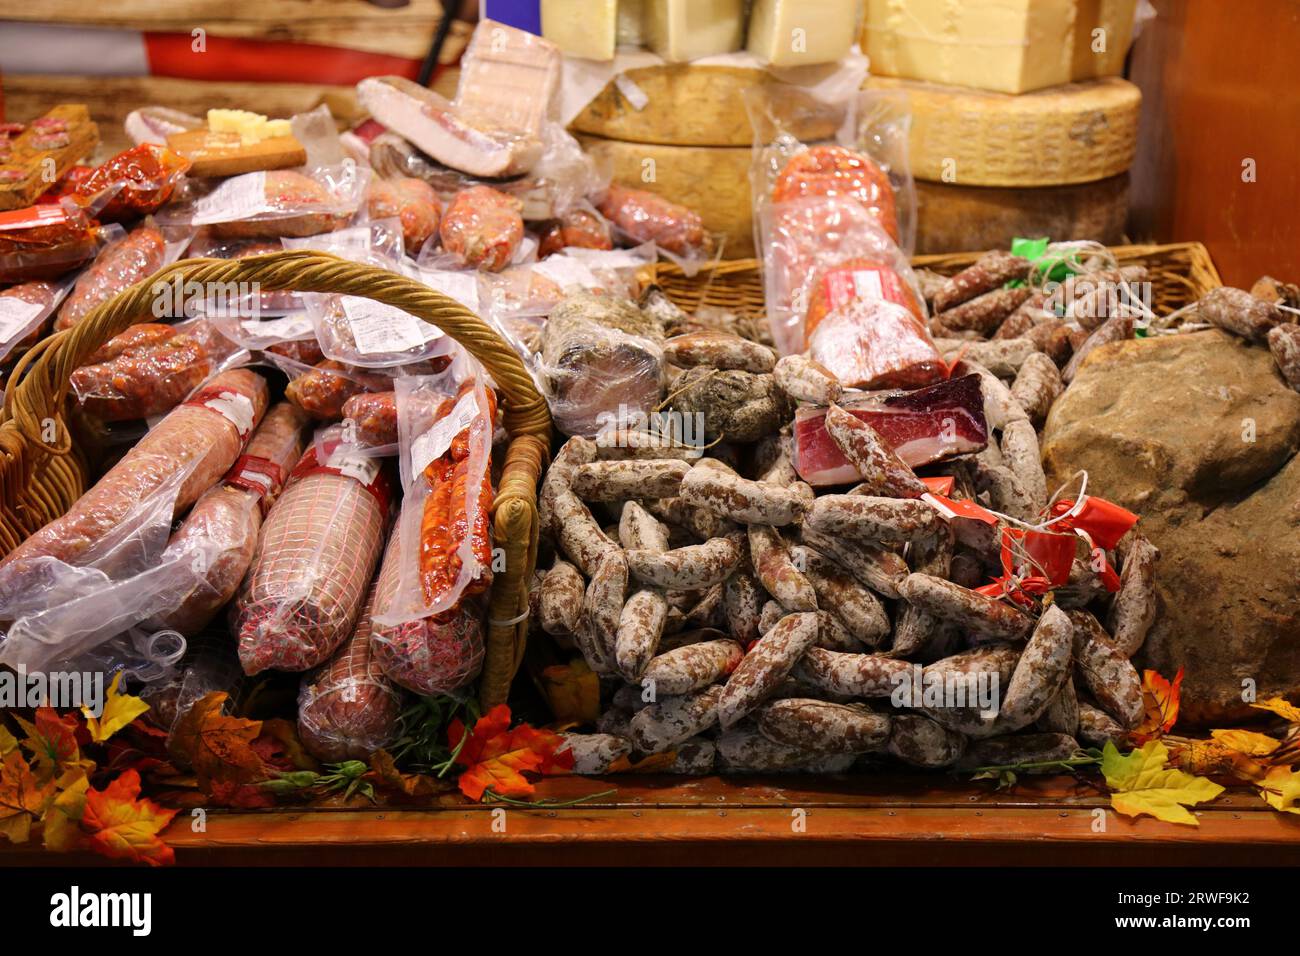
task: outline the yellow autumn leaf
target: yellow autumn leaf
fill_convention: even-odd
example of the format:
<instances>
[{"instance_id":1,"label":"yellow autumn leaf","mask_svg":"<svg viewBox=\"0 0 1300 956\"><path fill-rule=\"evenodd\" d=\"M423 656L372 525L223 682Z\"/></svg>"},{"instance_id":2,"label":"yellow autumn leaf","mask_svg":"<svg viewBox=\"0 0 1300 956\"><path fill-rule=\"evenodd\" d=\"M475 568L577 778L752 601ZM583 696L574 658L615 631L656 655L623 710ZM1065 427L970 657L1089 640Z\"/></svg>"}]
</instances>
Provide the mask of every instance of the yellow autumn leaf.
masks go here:
<instances>
[{"instance_id":1,"label":"yellow autumn leaf","mask_svg":"<svg viewBox=\"0 0 1300 956\"><path fill-rule=\"evenodd\" d=\"M599 678L580 657L570 664L550 666L544 669L540 675L542 687L556 720L561 722L594 723L600 713L599 699L600 695Z\"/></svg>"},{"instance_id":2,"label":"yellow autumn leaf","mask_svg":"<svg viewBox=\"0 0 1300 956\"><path fill-rule=\"evenodd\" d=\"M77 770L65 775L59 782L62 789L47 809L42 818L44 846L49 850L63 852L74 850L82 844L84 838L79 826L84 813L89 781L84 770Z\"/></svg>"},{"instance_id":3,"label":"yellow autumn leaf","mask_svg":"<svg viewBox=\"0 0 1300 956\"><path fill-rule=\"evenodd\" d=\"M12 751L17 748L19 741L3 724L0 724L0 758L4 757Z\"/></svg>"},{"instance_id":4,"label":"yellow autumn leaf","mask_svg":"<svg viewBox=\"0 0 1300 956\"><path fill-rule=\"evenodd\" d=\"M119 687L123 673L119 671L114 677L109 689L99 718L92 716L88 708L83 706L81 710L93 742L101 743L107 740L138 717L149 710L149 705L139 698L119 692Z\"/></svg>"},{"instance_id":5,"label":"yellow autumn leaf","mask_svg":"<svg viewBox=\"0 0 1300 956\"><path fill-rule=\"evenodd\" d=\"M1205 778L1192 776L1180 770L1167 767L1168 751L1160 741L1152 741L1126 756L1121 755L1109 740L1103 751L1101 769L1108 785L1113 790L1112 805L1116 811L1134 817L1147 814L1164 821L1198 826L1200 822L1183 805L1194 805L1213 799L1225 789Z\"/></svg>"},{"instance_id":6,"label":"yellow autumn leaf","mask_svg":"<svg viewBox=\"0 0 1300 956\"><path fill-rule=\"evenodd\" d=\"M1251 704L1252 707L1272 712L1282 717L1291 723L1300 723L1300 708L1277 696Z\"/></svg>"},{"instance_id":7,"label":"yellow autumn leaf","mask_svg":"<svg viewBox=\"0 0 1300 956\"><path fill-rule=\"evenodd\" d=\"M1250 756L1263 756L1275 751L1281 742L1263 733L1237 729L1229 730L1215 729L1210 732L1212 738L1218 741L1231 749Z\"/></svg>"},{"instance_id":8,"label":"yellow autumn leaf","mask_svg":"<svg viewBox=\"0 0 1300 956\"><path fill-rule=\"evenodd\" d=\"M1265 777L1261 783L1260 796L1276 810L1300 815L1300 774L1287 767L1274 767Z\"/></svg>"}]
</instances>

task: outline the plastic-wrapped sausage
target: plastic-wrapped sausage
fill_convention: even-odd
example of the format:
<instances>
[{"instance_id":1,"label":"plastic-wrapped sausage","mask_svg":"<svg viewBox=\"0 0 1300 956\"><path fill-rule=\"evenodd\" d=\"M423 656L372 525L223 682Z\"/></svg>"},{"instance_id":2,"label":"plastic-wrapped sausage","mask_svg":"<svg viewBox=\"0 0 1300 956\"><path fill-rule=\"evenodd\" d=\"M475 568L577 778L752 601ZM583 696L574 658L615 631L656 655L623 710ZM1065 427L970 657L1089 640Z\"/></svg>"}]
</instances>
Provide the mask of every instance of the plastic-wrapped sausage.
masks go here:
<instances>
[{"instance_id":1,"label":"plastic-wrapped sausage","mask_svg":"<svg viewBox=\"0 0 1300 956\"><path fill-rule=\"evenodd\" d=\"M997 250L982 255L976 262L943 281L934 294L932 304L935 312L942 312L998 288L1015 279L1025 279L1030 266L1029 261L1005 251Z\"/></svg>"},{"instance_id":2,"label":"plastic-wrapped sausage","mask_svg":"<svg viewBox=\"0 0 1300 956\"><path fill-rule=\"evenodd\" d=\"M371 650L372 617L377 582L371 588L354 633L325 665L302 679L298 700L298 732L303 744L312 755L323 761L336 762L355 759L364 760L393 739L401 712L401 695L384 674Z\"/></svg>"},{"instance_id":3,"label":"plastic-wrapped sausage","mask_svg":"<svg viewBox=\"0 0 1300 956\"><path fill-rule=\"evenodd\" d=\"M471 187L456 194L448 206L440 224L439 232L443 247L464 265L498 273L510 263L523 237L522 205L520 201L488 186L480 185Z\"/></svg>"},{"instance_id":4,"label":"plastic-wrapped sausage","mask_svg":"<svg viewBox=\"0 0 1300 956\"><path fill-rule=\"evenodd\" d=\"M112 339L91 356L87 364L75 370L69 379L81 409L103 421L123 421L155 416L171 409L202 383L211 371L212 358L207 347L199 337L179 332L172 325L140 324L132 327Z\"/></svg>"},{"instance_id":5,"label":"plastic-wrapped sausage","mask_svg":"<svg viewBox=\"0 0 1300 956\"><path fill-rule=\"evenodd\" d=\"M541 224L539 235L538 257L543 258L561 252L566 248L579 248L603 250L610 250L613 246L608 223L591 207L584 203L573 205L558 218Z\"/></svg>"},{"instance_id":6,"label":"plastic-wrapped sausage","mask_svg":"<svg viewBox=\"0 0 1300 956\"><path fill-rule=\"evenodd\" d=\"M708 254L711 244L700 216L691 210L646 190L631 189L612 183L597 209L611 224L635 244L653 241L662 249L679 256L699 256Z\"/></svg>"},{"instance_id":7,"label":"plastic-wrapped sausage","mask_svg":"<svg viewBox=\"0 0 1300 956\"><path fill-rule=\"evenodd\" d=\"M302 457L263 526L256 556L237 599L233 624L238 637L241 664L249 675L271 668L301 672L325 662L352 631L380 555L390 509L391 481L379 458L361 459L347 453L345 446L324 449L323 455L313 444Z\"/></svg>"},{"instance_id":8,"label":"plastic-wrapped sausage","mask_svg":"<svg viewBox=\"0 0 1300 956\"><path fill-rule=\"evenodd\" d=\"M46 555L73 564L99 541L118 528L134 509L179 475L184 475L174 501L173 515L182 514L230 468L264 413L267 401L267 381L251 371L241 369L220 373L187 402L174 409L63 515L32 535L0 562L0 591L4 591L38 559Z\"/></svg>"},{"instance_id":9,"label":"plastic-wrapped sausage","mask_svg":"<svg viewBox=\"0 0 1300 956\"><path fill-rule=\"evenodd\" d=\"M442 211L441 203L434 189L422 180L409 177L398 177L391 180L373 178L369 184L366 195L368 212L372 220L396 217L400 220L405 249L412 255L417 254L426 241L437 233Z\"/></svg>"},{"instance_id":10,"label":"plastic-wrapped sausage","mask_svg":"<svg viewBox=\"0 0 1300 956\"><path fill-rule=\"evenodd\" d=\"M194 559L186 562L197 575L190 592L177 600L172 608L152 621L153 627L174 629L187 636L197 635L234 595L252 561L264 517L276 499L290 471L302 453L306 427L305 414L287 402L273 406L251 438L242 456L235 462L222 483L206 492L190 511L180 529L171 538L163 559L184 562L184 554L193 551Z\"/></svg>"},{"instance_id":11,"label":"plastic-wrapped sausage","mask_svg":"<svg viewBox=\"0 0 1300 956\"><path fill-rule=\"evenodd\" d=\"M319 420L334 421L343 417L345 403L354 396L369 391L383 391L391 388L391 380L375 374L359 372L333 360L325 360L290 381L285 390L285 398Z\"/></svg>"},{"instance_id":12,"label":"plastic-wrapped sausage","mask_svg":"<svg viewBox=\"0 0 1300 956\"><path fill-rule=\"evenodd\" d=\"M362 393L351 396L343 405L341 411L344 419L353 423L356 444L367 447L377 448L398 444L398 434L396 395L393 391Z\"/></svg>"},{"instance_id":13,"label":"plastic-wrapped sausage","mask_svg":"<svg viewBox=\"0 0 1300 956\"><path fill-rule=\"evenodd\" d=\"M163 266L166 255L166 243L161 232L150 223L146 222L104 249L89 268L78 278L76 285L64 303L55 322L55 330L62 330L70 328L97 307L137 282L150 276Z\"/></svg>"}]
</instances>

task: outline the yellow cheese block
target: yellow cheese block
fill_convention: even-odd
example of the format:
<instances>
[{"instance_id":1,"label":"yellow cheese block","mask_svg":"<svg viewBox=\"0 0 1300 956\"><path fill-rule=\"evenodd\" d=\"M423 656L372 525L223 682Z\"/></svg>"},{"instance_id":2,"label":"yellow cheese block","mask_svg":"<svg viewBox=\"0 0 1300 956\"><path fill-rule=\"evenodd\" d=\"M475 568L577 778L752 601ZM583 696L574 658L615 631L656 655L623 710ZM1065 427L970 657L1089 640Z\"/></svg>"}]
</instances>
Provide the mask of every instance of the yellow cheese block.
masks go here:
<instances>
[{"instance_id":1,"label":"yellow cheese block","mask_svg":"<svg viewBox=\"0 0 1300 956\"><path fill-rule=\"evenodd\" d=\"M857 0L755 0L748 29L747 50L774 66L782 67L833 62L845 56L851 47L857 21Z\"/></svg>"},{"instance_id":2,"label":"yellow cheese block","mask_svg":"<svg viewBox=\"0 0 1300 956\"><path fill-rule=\"evenodd\" d=\"M692 208L702 217L706 230L718 236L723 245L722 254L727 260L754 256L752 208L748 174L751 155L750 147L678 146L620 141L578 134L579 141L600 167L609 169L614 181L630 188L645 189Z\"/></svg>"},{"instance_id":3,"label":"yellow cheese block","mask_svg":"<svg viewBox=\"0 0 1300 956\"><path fill-rule=\"evenodd\" d=\"M1130 40L1137 0L962 0L867 0L861 43L874 73L1010 93L1017 93L1120 72Z\"/></svg>"},{"instance_id":4,"label":"yellow cheese block","mask_svg":"<svg viewBox=\"0 0 1300 956\"><path fill-rule=\"evenodd\" d=\"M751 146L754 138L745 107L744 90L780 90L780 96L795 99L782 105L781 115L795 117L791 130L802 142L832 137L843 119L843 109L820 101L801 88L780 83L763 69L689 64L669 64L628 70L623 75L645 94L647 102L643 109L637 110L612 80L569 125L573 131L606 138L649 143L710 146Z\"/></svg>"},{"instance_id":5,"label":"yellow cheese block","mask_svg":"<svg viewBox=\"0 0 1300 956\"><path fill-rule=\"evenodd\" d=\"M1128 170L1135 154L1141 93L1133 83L1114 77L1075 83L1017 96L875 76L868 78L867 88L905 91L909 96L912 112L909 157L914 178L970 186L1041 186L1096 181Z\"/></svg>"},{"instance_id":6,"label":"yellow cheese block","mask_svg":"<svg viewBox=\"0 0 1300 956\"><path fill-rule=\"evenodd\" d=\"M1128 211L1129 177L1126 173L1097 182L1073 185L1030 188L974 187L917 181L918 232L916 254L927 254L979 249L1007 248L1013 238L1048 236L1053 240L1090 239L1110 245L1122 242Z\"/></svg>"}]
</instances>

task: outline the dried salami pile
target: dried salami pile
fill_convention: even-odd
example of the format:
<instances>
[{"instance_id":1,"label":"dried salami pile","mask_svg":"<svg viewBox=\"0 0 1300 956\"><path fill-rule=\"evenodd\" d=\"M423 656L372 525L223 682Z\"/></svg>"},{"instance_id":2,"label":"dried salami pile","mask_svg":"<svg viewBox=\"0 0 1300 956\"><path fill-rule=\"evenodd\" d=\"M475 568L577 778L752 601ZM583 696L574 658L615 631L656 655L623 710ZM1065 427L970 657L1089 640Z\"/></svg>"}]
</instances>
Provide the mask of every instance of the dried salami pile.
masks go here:
<instances>
[{"instance_id":1,"label":"dried salami pile","mask_svg":"<svg viewBox=\"0 0 1300 956\"><path fill-rule=\"evenodd\" d=\"M704 420L695 441L682 441L683 429L608 429L593 439L571 437L558 452L540 491L543 531L554 544L555 560L535 581L536 624L563 647L574 648L601 678L603 712L593 732L568 735L579 773L601 773L621 758L671 753L670 773L836 772L895 759L914 766L968 768L1059 760L1135 727L1144 712L1139 674L1130 662L1153 620L1156 549L1132 528L1137 517L1086 493L1048 501L1035 432L1064 387L1058 364L1069 355L1038 348L1079 332L1053 317L1054 331L982 341L963 336L967 349L945 380L908 391L853 393L806 355L778 358L765 347L718 330L694 332L665 341L670 412ZM1029 265L997 254L931 290L940 321L1026 273ZM1023 312L1018 292L998 323L980 320L990 333ZM1105 323L1079 341L1082 352Z\"/></svg>"}]
</instances>

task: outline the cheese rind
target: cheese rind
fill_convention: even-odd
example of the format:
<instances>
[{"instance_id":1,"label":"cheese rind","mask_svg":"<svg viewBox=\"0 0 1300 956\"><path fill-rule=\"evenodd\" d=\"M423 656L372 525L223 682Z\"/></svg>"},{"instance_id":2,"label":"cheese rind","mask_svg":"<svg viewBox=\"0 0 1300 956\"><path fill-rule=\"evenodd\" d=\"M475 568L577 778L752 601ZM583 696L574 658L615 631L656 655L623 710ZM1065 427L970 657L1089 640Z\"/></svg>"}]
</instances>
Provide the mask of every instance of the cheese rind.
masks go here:
<instances>
[{"instance_id":1,"label":"cheese rind","mask_svg":"<svg viewBox=\"0 0 1300 956\"><path fill-rule=\"evenodd\" d=\"M566 54L581 58L596 60L610 60L614 57L620 3L616 0L541 0L540 13L542 36L556 45Z\"/></svg>"},{"instance_id":2,"label":"cheese rind","mask_svg":"<svg viewBox=\"0 0 1300 956\"><path fill-rule=\"evenodd\" d=\"M744 34L744 0L647 0L644 20L645 42L652 50L670 62L683 62L738 50L742 46Z\"/></svg>"},{"instance_id":3,"label":"cheese rind","mask_svg":"<svg viewBox=\"0 0 1300 956\"><path fill-rule=\"evenodd\" d=\"M777 67L833 62L849 53L856 32L857 0L755 0L748 31L747 50Z\"/></svg>"},{"instance_id":4,"label":"cheese rind","mask_svg":"<svg viewBox=\"0 0 1300 956\"><path fill-rule=\"evenodd\" d=\"M1130 38L1137 0L964 0L867 0L862 45L870 60L873 73L1010 93L1021 93L1076 80L1120 73ZM1103 30L1105 52L1093 53L1094 30Z\"/></svg>"}]
</instances>

